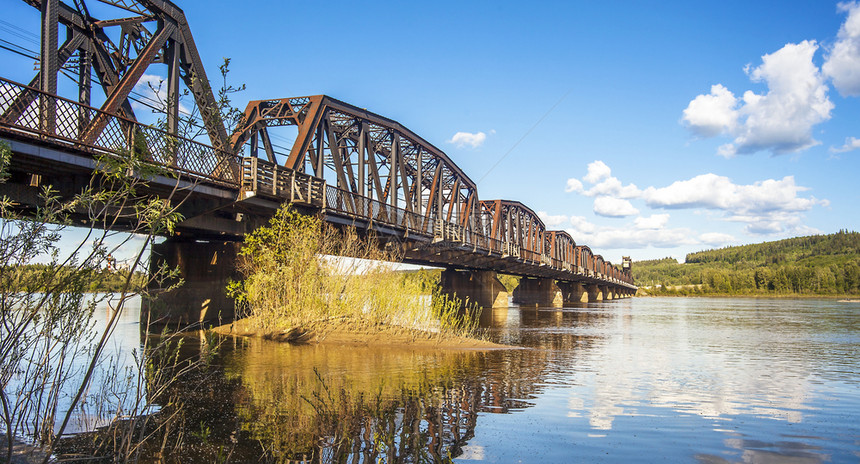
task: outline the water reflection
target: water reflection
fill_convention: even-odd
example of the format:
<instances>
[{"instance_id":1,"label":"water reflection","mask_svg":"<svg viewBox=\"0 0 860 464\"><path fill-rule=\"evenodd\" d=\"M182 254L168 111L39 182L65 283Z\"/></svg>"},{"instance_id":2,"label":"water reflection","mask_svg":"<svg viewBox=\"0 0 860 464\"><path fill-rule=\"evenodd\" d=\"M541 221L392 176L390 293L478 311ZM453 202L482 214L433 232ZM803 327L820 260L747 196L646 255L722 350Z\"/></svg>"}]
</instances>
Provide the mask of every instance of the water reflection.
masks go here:
<instances>
[{"instance_id":1,"label":"water reflection","mask_svg":"<svg viewBox=\"0 0 860 464\"><path fill-rule=\"evenodd\" d=\"M206 438L189 438L198 443L213 442L231 450L228 461L388 462L513 461L569 462L572 456L585 461L611 456L612 460L637 460L646 455L704 462L838 462L853 459L860 430L853 418L860 410L857 386L858 308L832 307L829 303L675 298L626 300L561 308L510 308L485 312L481 318L492 339L529 349L484 352L418 350L384 347L295 346L255 339L229 340L219 359L218 381L194 393L195 415L188 421L208 430ZM205 462L211 455L191 453L182 461Z\"/></svg>"},{"instance_id":2,"label":"water reflection","mask_svg":"<svg viewBox=\"0 0 860 464\"><path fill-rule=\"evenodd\" d=\"M402 347L395 348L312 346L297 346L256 339L244 339L236 342L224 359L224 377L241 385L241 393L235 407L244 432L261 443L270 457L329 462L357 461L366 462L427 462L446 461L461 455L465 444L473 437L480 413L507 413L529 407L546 353L538 351L496 352L417 350Z\"/></svg>"}]
</instances>

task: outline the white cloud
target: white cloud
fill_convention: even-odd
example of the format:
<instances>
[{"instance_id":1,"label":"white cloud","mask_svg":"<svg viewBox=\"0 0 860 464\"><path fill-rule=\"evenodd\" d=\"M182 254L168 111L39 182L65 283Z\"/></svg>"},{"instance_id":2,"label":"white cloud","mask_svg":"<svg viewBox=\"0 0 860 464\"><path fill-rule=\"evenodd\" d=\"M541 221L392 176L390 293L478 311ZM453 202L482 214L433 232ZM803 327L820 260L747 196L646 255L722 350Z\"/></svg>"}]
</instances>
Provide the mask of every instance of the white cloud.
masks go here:
<instances>
[{"instance_id":1,"label":"white cloud","mask_svg":"<svg viewBox=\"0 0 860 464\"><path fill-rule=\"evenodd\" d=\"M822 68L822 72L831 79L835 88L844 96L860 96L860 5L854 1L849 3L842 3L838 4L838 10L849 14L837 34L837 40L828 54Z\"/></svg>"},{"instance_id":2,"label":"white cloud","mask_svg":"<svg viewBox=\"0 0 860 464\"><path fill-rule=\"evenodd\" d=\"M699 234L698 238L700 242L713 246L719 246L728 244L732 243L736 241L735 237L729 234L714 232L707 233Z\"/></svg>"},{"instance_id":3,"label":"white cloud","mask_svg":"<svg viewBox=\"0 0 860 464\"><path fill-rule=\"evenodd\" d=\"M588 164L587 173L582 179L584 181L594 185L589 189L585 191L583 183L578 179L574 178L569 178L566 183L565 192L571 192L580 193L590 197L606 196L618 198L635 198L641 196L641 191L633 184L623 185L620 180L612 176L610 167L601 161L597 160Z\"/></svg>"},{"instance_id":4,"label":"white cloud","mask_svg":"<svg viewBox=\"0 0 860 464\"><path fill-rule=\"evenodd\" d=\"M853 137L847 137L844 144L842 147L831 147L830 150L831 153L842 153L852 151L860 148L860 139Z\"/></svg>"},{"instance_id":5,"label":"white cloud","mask_svg":"<svg viewBox=\"0 0 860 464\"><path fill-rule=\"evenodd\" d=\"M587 221L585 217L579 216L573 216L570 218L570 222L577 234L590 234L594 232L597 228L595 225Z\"/></svg>"},{"instance_id":6,"label":"white cloud","mask_svg":"<svg viewBox=\"0 0 860 464\"><path fill-rule=\"evenodd\" d=\"M739 214L733 215L727 218L728 221L746 223L744 230L746 233L756 235L766 235L782 233L798 236L818 234L823 233L819 230L802 224L802 217L795 213L777 211L769 214Z\"/></svg>"},{"instance_id":7,"label":"white cloud","mask_svg":"<svg viewBox=\"0 0 860 464\"><path fill-rule=\"evenodd\" d=\"M797 230L801 226L802 217L799 213L806 211L817 205L828 206L829 200L819 200L814 197L800 197L799 193L809 189L796 184L793 176L787 176L780 180L770 179L747 185L734 184L729 178L710 173L687 180L674 182L667 187L659 188L650 187L644 191L643 197L648 205L654 208L683 209L700 208L725 211L727 220L747 223L747 232L755 234L766 234Z\"/></svg>"},{"instance_id":8,"label":"white cloud","mask_svg":"<svg viewBox=\"0 0 860 464\"><path fill-rule=\"evenodd\" d=\"M637 229L661 229L665 227L668 222L670 215L668 214L655 214L648 217L639 217L634 220L634 224Z\"/></svg>"},{"instance_id":9,"label":"white cloud","mask_svg":"<svg viewBox=\"0 0 860 464\"><path fill-rule=\"evenodd\" d=\"M581 181L575 178L568 179L565 190L594 198L593 211L598 216L617 218L639 215L639 210L628 199L643 201L648 207L658 209L693 209L694 214L705 213L710 220L716 220L743 223L745 232L752 234L792 233L799 236L817 232L803 224L804 213L817 206L829 207L829 200L802 195L810 189L797 184L793 176L757 181L751 184L735 184L730 178L710 173L675 182L665 187L649 187L641 191L633 184L623 185L621 181L611 175L611 170L604 162L589 163L589 175L584 177L599 183L586 191ZM627 233L632 243L638 240L653 240L655 246L677 240L674 246L692 244L720 245L735 242L734 236L713 232L695 232L688 229L668 229L669 214L663 213L635 218L627 227L617 229L599 227L580 216L570 216L570 222L578 237L587 237L586 243L607 244L618 238L618 244L624 244L622 239ZM548 224L555 226L564 222L566 215L553 216L541 211L538 215Z\"/></svg>"},{"instance_id":10,"label":"white cloud","mask_svg":"<svg viewBox=\"0 0 860 464\"><path fill-rule=\"evenodd\" d=\"M602 196L609 196L619 198L635 198L641 196L641 191L633 184L623 185L620 180L615 177L608 177L588 190L580 192L589 197Z\"/></svg>"},{"instance_id":11,"label":"white cloud","mask_svg":"<svg viewBox=\"0 0 860 464\"><path fill-rule=\"evenodd\" d=\"M592 232L584 232L575 228L567 230L578 244L586 244L597 253L600 253L599 249L643 249L648 247L665 248L673 248L684 245L695 245L700 244L690 229L634 229L627 226L620 227L595 227Z\"/></svg>"},{"instance_id":12,"label":"white cloud","mask_svg":"<svg viewBox=\"0 0 860 464\"><path fill-rule=\"evenodd\" d=\"M794 176L787 176L780 180L770 179L747 185L736 185L727 177L709 173L683 181L676 181L667 187L659 188L650 187L646 189L643 196L647 204L652 207L676 209L687 208L699 208L716 209L739 213L765 213L779 211L792 212L807 211L817 204L826 205L826 200L818 200L813 197L807 198L798 197L798 193L809 189L795 184Z\"/></svg>"},{"instance_id":13,"label":"white cloud","mask_svg":"<svg viewBox=\"0 0 860 464\"><path fill-rule=\"evenodd\" d=\"M469 145L473 148L477 148L485 142L487 135L483 132L472 133L464 132L458 132L447 142L454 144L459 148Z\"/></svg>"},{"instance_id":14,"label":"white cloud","mask_svg":"<svg viewBox=\"0 0 860 464\"><path fill-rule=\"evenodd\" d=\"M764 82L768 88L767 94L757 94L749 90L744 93L740 101L727 89L721 85L713 86L709 95L700 95L693 99L683 113L682 121L697 135L710 136L725 134L735 138L733 142L720 147L718 154L729 157L736 155L765 151L780 154L800 151L821 143L812 137L812 127L830 119L830 113L834 106L827 95L828 89L822 74L812 60L818 46L815 41L804 41L798 44L788 44L774 53L764 55L760 66L747 70L752 82Z\"/></svg>"},{"instance_id":15,"label":"white cloud","mask_svg":"<svg viewBox=\"0 0 860 464\"><path fill-rule=\"evenodd\" d=\"M597 197L594 202L593 210L595 214L606 217L623 217L636 215L640 212L627 200L609 197Z\"/></svg>"},{"instance_id":16,"label":"white cloud","mask_svg":"<svg viewBox=\"0 0 860 464\"><path fill-rule=\"evenodd\" d=\"M601 180L607 178L611 175L611 170L604 162L597 160L593 162L588 164L587 169L587 175L582 179L589 183L595 184Z\"/></svg>"},{"instance_id":17,"label":"white cloud","mask_svg":"<svg viewBox=\"0 0 860 464\"><path fill-rule=\"evenodd\" d=\"M730 90L719 84L711 86L711 93L707 95L700 95L690 102L688 106L683 112L682 119L692 131L705 137L710 137L730 132L736 127L738 118L737 100Z\"/></svg>"},{"instance_id":18,"label":"white cloud","mask_svg":"<svg viewBox=\"0 0 860 464\"><path fill-rule=\"evenodd\" d=\"M565 188L565 192L572 192L583 193L583 185L578 179L574 178L569 178Z\"/></svg>"},{"instance_id":19,"label":"white cloud","mask_svg":"<svg viewBox=\"0 0 860 464\"><path fill-rule=\"evenodd\" d=\"M570 218L565 215L550 215L544 211L538 211L537 214L538 216L548 228L557 226L564 223L568 222Z\"/></svg>"}]
</instances>

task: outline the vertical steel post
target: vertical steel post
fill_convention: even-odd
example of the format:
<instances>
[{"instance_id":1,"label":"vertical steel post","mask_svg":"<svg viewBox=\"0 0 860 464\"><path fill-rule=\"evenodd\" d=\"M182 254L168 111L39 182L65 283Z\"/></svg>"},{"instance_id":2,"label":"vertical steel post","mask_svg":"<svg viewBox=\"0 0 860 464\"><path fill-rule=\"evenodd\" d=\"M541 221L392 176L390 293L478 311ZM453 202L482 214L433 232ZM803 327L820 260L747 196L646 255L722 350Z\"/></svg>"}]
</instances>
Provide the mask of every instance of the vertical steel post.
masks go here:
<instances>
[{"instance_id":1,"label":"vertical steel post","mask_svg":"<svg viewBox=\"0 0 860 464\"><path fill-rule=\"evenodd\" d=\"M51 96L41 96L40 103L40 130L53 135L56 127L56 101L52 96L57 94L57 76L59 65L58 48L59 0L43 0L41 4L41 38L40 61L40 89Z\"/></svg>"},{"instance_id":2,"label":"vertical steel post","mask_svg":"<svg viewBox=\"0 0 860 464\"><path fill-rule=\"evenodd\" d=\"M91 106L91 79L92 59L88 44L84 43L78 50L79 57L78 70L78 81L79 85L78 94L78 100L82 105ZM79 108L77 135L81 135L89 123L89 110L83 106Z\"/></svg>"},{"instance_id":3,"label":"vertical steel post","mask_svg":"<svg viewBox=\"0 0 860 464\"><path fill-rule=\"evenodd\" d=\"M167 96L166 100L167 108L167 131L172 135L178 135L179 125L179 82L180 78L179 45L174 37L167 41L164 58L168 67L167 80Z\"/></svg>"}]
</instances>

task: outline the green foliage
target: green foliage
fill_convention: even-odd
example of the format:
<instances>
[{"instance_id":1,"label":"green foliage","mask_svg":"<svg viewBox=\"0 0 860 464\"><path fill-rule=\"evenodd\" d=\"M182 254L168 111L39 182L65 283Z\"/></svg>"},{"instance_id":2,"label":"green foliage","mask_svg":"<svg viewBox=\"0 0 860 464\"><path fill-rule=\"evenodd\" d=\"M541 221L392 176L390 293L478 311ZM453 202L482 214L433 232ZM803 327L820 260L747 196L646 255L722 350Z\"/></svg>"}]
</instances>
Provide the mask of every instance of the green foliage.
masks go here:
<instances>
[{"instance_id":1,"label":"green foliage","mask_svg":"<svg viewBox=\"0 0 860 464\"><path fill-rule=\"evenodd\" d=\"M506 290L509 294L512 294L515 288L519 285L520 277L506 274L498 274L497 276L500 282L505 286Z\"/></svg>"},{"instance_id":2,"label":"green foliage","mask_svg":"<svg viewBox=\"0 0 860 464\"><path fill-rule=\"evenodd\" d=\"M711 250L688 254L683 265L670 258L634 263L633 271L638 285L651 294L688 294L692 293L762 295L852 295L860 294L860 233L843 230L834 234L794 238L785 240Z\"/></svg>"},{"instance_id":3,"label":"green foliage","mask_svg":"<svg viewBox=\"0 0 860 464\"><path fill-rule=\"evenodd\" d=\"M395 271L396 275L400 276L402 286L417 287L422 295L432 295L435 289L440 285L441 273L442 269L434 269L422 268L417 270L399 271Z\"/></svg>"},{"instance_id":4,"label":"green foliage","mask_svg":"<svg viewBox=\"0 0 860 464\"><path fill-rule=\"evenodd\" d=\"M111 427L131 422L127 432L110 431L105 434L123 439L122 449L113 446L110 451L115 456L132 457L143 437L137 434L144 429L138 418L144 422L151 400L157 398L151 378L159 372L147 371L146 387L133 384L103 352L125 306L132 297L145 290L146 253L153 234L169 231L181 218L168 201L145 194L140 187L151 177L170 175L167 171L148 162L149 156L138 146L125 154L100 156L88 186L71 198L62 197L49 184L42 188L35 209L25 209L26 215L7 197L0 199L0 404L0 426L9 444L14 435L25 436L51 454L75 414L85 415L104 405L134 404L132 411L108 407L92 417L104 417ZM60 237L73 215L91 227L76 248L60 250ZM93 391L106 385L92 385L95 373L106 366L117 387L97 400ZM123 244L127 251L136 252L127 271L109 271L115 262L112 257ZM96 305L103 302L111 309L105 328L97 330L93 315ZM0 182L5 178L5 167L11 155L8 147L0 143ZM115 228L120 228L145 239L130 244L132 234L111 241ZM149 357L140 360L139 373L152 364ZM110 302L105 294L85 295L94 291L115 291ZM127 403L117 402L121 395L138 395ZM176 375L163 377L164 385L170 384Z\"/></svg>"},{"instance_id":5,"label":"green foliage","mask_svg":"<svg viewBox=\"0 0 860 464\"><path fill-rule=\"evenodd\" d=\"M427 291L435 287L432 282L438 282L438 270L407 274L395 271L392 263L400 260L393 252L381 249L374 237L359 237L354 229L337 230L327 225L319 217L300 214L285 204L267 224L247 236L240 255L244 281L230 283L227 292L248 309L260 332L280 332L297 328L309 330L335 319L349 321L350 326L367 328L379 325L394 326L450 334L464 330L471 333L475 328L471 314L460 311L460 302L435 294L428 302Z\"/></svg>"}]
</instances>

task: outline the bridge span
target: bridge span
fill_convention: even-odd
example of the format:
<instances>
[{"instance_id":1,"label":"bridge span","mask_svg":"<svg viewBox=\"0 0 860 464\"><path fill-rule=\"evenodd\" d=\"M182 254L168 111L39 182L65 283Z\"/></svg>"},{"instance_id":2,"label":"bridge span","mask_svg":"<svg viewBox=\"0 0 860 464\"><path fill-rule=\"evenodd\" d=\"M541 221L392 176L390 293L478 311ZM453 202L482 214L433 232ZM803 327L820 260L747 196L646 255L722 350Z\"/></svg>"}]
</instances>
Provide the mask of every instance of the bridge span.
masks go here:
<instances>
[{"instance_id":1,"label":"bridge span","mask_svg":"<svg viewBox=\"0 0 860 464\"><path fill-rule=\"evenodd\" d=\"M11 177L0 190L21 205L35 205L37 185L51 184L63 195L72 195L90 180L97 156L123 156L135 149L151 162L169 168L177 178L156 178L147 184L148 193L168 199L178 182L183 221L165 242L152 246L154 261L178 265L187 283L170 297L168 317L189 322L210 321L232 315L232 303L221 293L225 283L234 273L236 253L244 235L264 223L282 203L290 203L305 213L322 215L329 223L371 231L388 247L397 247L405 262L443 267L442 288L486 307L508 302L496 272L522 276L513 301L523 304L550 304L556 298L569 303L631 296L636 290L628 265L618 268L564 231L550 231L532 209L516 200L480 200L476 184L446 154L398 122L324 95L251 101L238 127L228 137L182 10L163 0L102 0L137 17L96 21L81 0L70 6L57 0L24 0L40 10L42 42L39 71L28 85L0 78L0 139L12 146ZM131 92L150 64L167 64L166 125L161 129L138 122L130 103ZM179 84L183 82L200 109L208 143L180 137ZM298 134L288 153L276 152L269 130L279 126L293 126ZM77 89L74 99L59 96L57 79L69 74ZM99 106L92 102L94 80L106 95ZM104 32L119 27L120 46L114 43L116 35ZM58 41L60 27L66 28L65 42ZM72 65L78 68L74 75L67 71Z\"/></svg>"}]
</instances>

